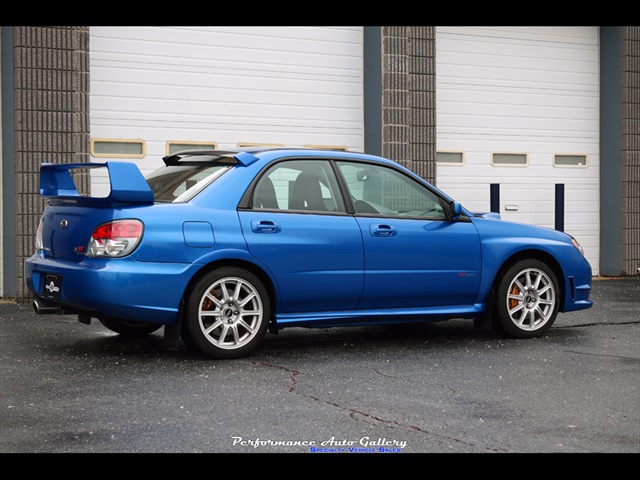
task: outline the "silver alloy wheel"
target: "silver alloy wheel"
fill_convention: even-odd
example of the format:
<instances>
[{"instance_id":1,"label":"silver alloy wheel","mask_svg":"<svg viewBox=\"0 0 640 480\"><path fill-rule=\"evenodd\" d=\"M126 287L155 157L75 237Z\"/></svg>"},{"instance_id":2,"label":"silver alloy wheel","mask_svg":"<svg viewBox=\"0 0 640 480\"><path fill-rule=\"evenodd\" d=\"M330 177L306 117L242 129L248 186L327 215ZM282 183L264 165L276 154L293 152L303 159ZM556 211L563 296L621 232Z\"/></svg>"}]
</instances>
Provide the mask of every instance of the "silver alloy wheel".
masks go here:
<instances>
[{"instance_id":1,"label":"silver alloy wheel","mask_svg":"<svg viewBox=\"0 0 640 480\"><path fill-rule=\"evenodd\" d=\"M234 277L226 277L218 280L209 287L199 302L198 317L200 327L206 339L218 348L231 350L239 348L251 341L258 332L264 313L261 299L255 287L242 278Z\"/></svg>"},{"instance_id":2,"label":"silver alloy wheel","mask_svg":"<svg viewBox=\"0 0 640 480\"><path fill-rule=\"evenodd\" d=\"M556 301L556 291L552 280L544 271L534 268L529 268L520 272L510 283L506 300L508 313L511 320L516 326L523 330L534 331L542 327L552 318Z\"/></svg>"}]
</instances>

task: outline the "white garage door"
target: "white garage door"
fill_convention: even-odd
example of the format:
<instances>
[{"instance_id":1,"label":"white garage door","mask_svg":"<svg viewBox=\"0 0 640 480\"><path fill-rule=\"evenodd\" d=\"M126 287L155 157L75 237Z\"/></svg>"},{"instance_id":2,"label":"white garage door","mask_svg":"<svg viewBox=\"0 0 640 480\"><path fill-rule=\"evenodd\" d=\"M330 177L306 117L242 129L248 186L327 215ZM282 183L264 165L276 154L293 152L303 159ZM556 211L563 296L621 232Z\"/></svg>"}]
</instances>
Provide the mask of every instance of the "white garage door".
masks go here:
<instances>
[{"instance_id":1,"label":"white garage door","mask_svg":"<svg viewBox=\"0 0 640 480\"><path fill-rule=\"evenodd\" d=\"M213 142L219 147L235 146L239 144L276 144L290 146L317 145L363 150L363 27L90 27L90 118L92 139L144 140L145 156L136 160L144 174L162 164L161 157L167 153L167 142ZM93 182L92 189L100 188L100 180Z\"/></svg>"},{"instance_id":2,"label":"white garage door","mask_svg":"<svg viewBox=\"0 0 640 480\"><path fill-rule=\"evenodd\" d=\"M500 213L504 219L555 228L555 184L564 185L564 231L573 235L580 241L596 276L599 262L599 96L598 27L437 27L436 32L437 58L437 148L439 152L461 153L462 164L438 163L437 184L472 210L486 211L490 209L490 184L500 184ZM494 164L495 154L514 154L516 159L526 159L522 165ZM566 157L576 159L584 158L586 165L563 165Z\"/></svg>"}]
</instances>

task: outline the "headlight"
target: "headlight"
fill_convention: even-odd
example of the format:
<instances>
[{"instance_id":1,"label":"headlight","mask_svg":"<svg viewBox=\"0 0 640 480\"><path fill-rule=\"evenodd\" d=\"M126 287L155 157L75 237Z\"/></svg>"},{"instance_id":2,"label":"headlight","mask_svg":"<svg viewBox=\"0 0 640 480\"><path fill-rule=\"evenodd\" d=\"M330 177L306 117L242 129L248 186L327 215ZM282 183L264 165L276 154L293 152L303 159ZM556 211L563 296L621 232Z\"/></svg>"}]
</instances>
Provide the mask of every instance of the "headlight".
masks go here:
<instances>
[{"instance_id":1,"label":"headlight","mask_svg":"<svg viewBox=\"0 0 640 480\"><path fill-rule=\"evenodd\" d=\"M572 237L571 240L574 246L578 249L582 256L584 256L584 251L582 247L576 239Z\"/></svg>"}]
</instances>

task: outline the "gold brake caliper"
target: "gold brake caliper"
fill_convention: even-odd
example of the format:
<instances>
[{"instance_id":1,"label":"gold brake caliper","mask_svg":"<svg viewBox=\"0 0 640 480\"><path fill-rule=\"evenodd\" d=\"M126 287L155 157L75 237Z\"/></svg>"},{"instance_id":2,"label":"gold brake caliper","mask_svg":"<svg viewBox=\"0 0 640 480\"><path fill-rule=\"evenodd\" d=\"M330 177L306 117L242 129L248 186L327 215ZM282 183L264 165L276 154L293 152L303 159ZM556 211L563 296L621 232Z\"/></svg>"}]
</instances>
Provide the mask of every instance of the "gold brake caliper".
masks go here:
<instances>
[{"instance_id":1,"label":"gold brake caliper","mask_svg":"<svg viewBox=\"0 0 640 480\"><path fill-rule=\"evenodd\" d=\"M518 299L510 298L509 301L509 307L510 309L514 309L519 303ZM510 294L515 296L520 294L520 291L517 285L513 285L510 291Z\"/></svg>"},{"instance_id":2,"label":"gold brake caliper","mask_svg":"<svg viewBox=\"0 0 640 480\"><path fill-rule=\"evenodd\" d=\"M214 302L209 298L205 298L202 304L202 309L205 311L215 310ZM215 297L216 293L215 288L208 293Z\"/></svg>"}]
</instances>

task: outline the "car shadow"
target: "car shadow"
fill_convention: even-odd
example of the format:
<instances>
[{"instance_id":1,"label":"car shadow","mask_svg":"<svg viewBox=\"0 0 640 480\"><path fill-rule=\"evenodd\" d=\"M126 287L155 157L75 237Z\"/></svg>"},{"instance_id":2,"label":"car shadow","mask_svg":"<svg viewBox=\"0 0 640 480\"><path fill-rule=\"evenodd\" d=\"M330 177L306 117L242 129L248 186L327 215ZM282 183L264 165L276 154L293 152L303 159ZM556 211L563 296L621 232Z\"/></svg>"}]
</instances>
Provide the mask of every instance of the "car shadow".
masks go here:
<instances>
[{"instance_id":1,"label":"car shadow","mask_svg":"<svg viewBox=\"0 0 640 480\"><path fill-rule=\"evenodd\" d=\"M458 346L473 341L492 340L501 336L493 332L486 332L475 329L471 320L450 320L445 322L408 323L366 326L319 328L292 328L283 330L277 334L269 334L255 352L269 353L276 349L280 352L292 352L311 349L320 350L344 349L345 345L366 349L385 348L423 348L426 343L430 345Z\"/></svg>"},{"instance_id":2,"label":"car shadow","mask_svg":"<svg viewBox=\"0 0 640 480\"><path fill-rule=\"evenodd\" d=\"M417 351L424 352L426 347L436 350L456 350L462 348L483 349L498 342L502 345L516 345L529 340L516 340L507 338L497 332L477 330L471 320L449 320L440 322L409 323L378 325L322 328L295 327L284 329L276 334L268 333L256 349L244 358L253 359L267 358L275 355L279 357L288 356L314 355L323 356L352 352L355 356L365 353L369 355L393 350L405 352ZM73 333L63 340L48 344L47 350L51 355L112 357L133 356L167 357L173 359L210 360L203 353L191 350L181 341L170 345L164 341L163 330L139 338L128 338L112 332L97 329L89 335ZM570 328L555 328L546 335L554 341L561 342L572 335Z\"/></svg>"}]
</instances>

